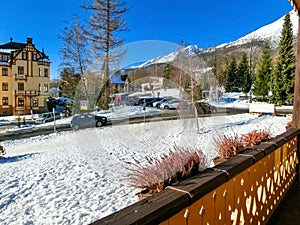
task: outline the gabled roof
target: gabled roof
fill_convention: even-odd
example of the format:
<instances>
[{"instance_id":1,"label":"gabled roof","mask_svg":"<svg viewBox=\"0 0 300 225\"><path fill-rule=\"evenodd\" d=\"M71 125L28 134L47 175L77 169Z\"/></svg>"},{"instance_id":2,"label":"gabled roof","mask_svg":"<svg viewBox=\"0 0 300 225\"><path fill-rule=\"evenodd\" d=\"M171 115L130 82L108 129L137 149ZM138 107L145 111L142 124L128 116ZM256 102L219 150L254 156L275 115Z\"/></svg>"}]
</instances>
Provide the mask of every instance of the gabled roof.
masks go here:
<instances>
[{"instance_id":1,"label":"gabled roof","mask_svg":"<svg viewBox=\"0 0 300 225\"><path fill-rule=\"evenodd\" d=\"M28 44L32 44L32 38L27 38L27 43L13 42L11 38L9 43L4 44L0 45L0 52L4 53L8 53L11 54L12 52L16 52L18 55L18 52L21 52ZM34 47L36 50L38 54L38 61L49 62L50 62L49 57L44 53L44 49L41 50L43 51L40 51ZM17 56L15 55L15 53L13 57Z\"/></svg>"},{"instance_id":2,"label":"gabled roof","mask_svg":"<svg viewBox=\"0 0 300 225\"><path fill-rule=\"evenodd\" d=\"M121 76L122 75L116 74L112 74L110 77L111 83L114 84L124 84L125 82L126 81L122 81Z\"/></svg>"},{"instance_id":3,"label":"gabled roof","mask_svg":"<svg viewBox=\"0 0 300 225\"><path fill-rule=\"evenodd\" d=\"M39 60L45 61L45 60L50 62L49 57L50 56L47 56L44 52L44 50L41 51L37 50L37 51L39 55L39 56L38 60L41 61Z\"/></svg>"},{"instance_id":4,"label":"gabled roof","mask_svg":"<svg viewBox=\"0 0 300 225\"><path fill-rule=\"evenodd\" d=\"M0 46L0 52L1 50L1 49L10 50L19 50L23 49L26 45L25 43L12 42L11 40L11 42L1 45Z\"/></svg>"}]
</instances>

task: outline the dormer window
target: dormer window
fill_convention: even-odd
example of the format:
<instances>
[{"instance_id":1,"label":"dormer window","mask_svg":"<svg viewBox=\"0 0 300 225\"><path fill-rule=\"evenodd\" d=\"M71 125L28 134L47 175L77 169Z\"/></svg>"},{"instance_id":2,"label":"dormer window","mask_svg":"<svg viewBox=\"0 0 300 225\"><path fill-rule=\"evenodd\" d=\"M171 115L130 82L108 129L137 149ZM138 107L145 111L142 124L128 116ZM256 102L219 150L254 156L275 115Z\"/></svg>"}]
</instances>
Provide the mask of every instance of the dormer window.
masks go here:
<instances>
[{"instance_id":1,"label":"dormer window","mask_svg":"<svg viewBox=\"0 0 300 225\"><path fill-rule=\"evenodd\" d=\"M4 54L3 56L2 54L2 61L4 62L8 62L8 55Z\"/></svg>"},{"instance_id":2,"label":"dormer window","mask_svg":"<svg viewBox=\"0 0 300 225\"><path fill-rule=\"evenodd\" d=\"M36 61L37 59L37 54L35 53L33 53L33 61Z\"/></svg>"},{"instance_id":3,"label":"dormer window","mask_svg":"<svg viewBox=\"0 0 300 225\"><path fill-rule=\"evenodd\" d=\"M25 60L27 59L27 54L28 53L24 52L22 54L22 59Z\"/></svg>"}]
</instances>

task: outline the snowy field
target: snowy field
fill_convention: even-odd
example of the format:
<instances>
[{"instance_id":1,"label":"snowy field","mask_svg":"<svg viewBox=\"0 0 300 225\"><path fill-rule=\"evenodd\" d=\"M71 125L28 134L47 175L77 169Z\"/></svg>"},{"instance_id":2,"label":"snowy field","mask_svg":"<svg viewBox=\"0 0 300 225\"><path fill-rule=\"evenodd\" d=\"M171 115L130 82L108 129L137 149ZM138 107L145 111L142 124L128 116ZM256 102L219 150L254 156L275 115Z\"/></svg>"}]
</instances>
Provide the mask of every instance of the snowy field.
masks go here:
<instances>
[{"instance_id":1,"label":"snowy field","mask_svg":"<svg viewBox=\"0 0 300 225\"><path fill-rule=\"evenodd\" d=\"M216 156L216 151L212 140L216 135L237 133L241 135L256 129L269 128L273 135L284 133L287 122L291 120L291 117L282 117L262 116L247 114L241 114L232 116L215 116L198 119L199 130L195 119L185 119L126 125L116 125L99 128L94 128L76 131L71 131L26 139L6 141L1 143L6 149L5 159L0 160L0 224L7 225L34 224L87 224L119 210L138 201L135 194L140 190L131 188L124 177L128 172L125 168L125 162L132 162L133 158L143 162L146 156L158 157L169 150L175 144L179 146L200 147L210 160Z\"/></svg>"}]
</instances>

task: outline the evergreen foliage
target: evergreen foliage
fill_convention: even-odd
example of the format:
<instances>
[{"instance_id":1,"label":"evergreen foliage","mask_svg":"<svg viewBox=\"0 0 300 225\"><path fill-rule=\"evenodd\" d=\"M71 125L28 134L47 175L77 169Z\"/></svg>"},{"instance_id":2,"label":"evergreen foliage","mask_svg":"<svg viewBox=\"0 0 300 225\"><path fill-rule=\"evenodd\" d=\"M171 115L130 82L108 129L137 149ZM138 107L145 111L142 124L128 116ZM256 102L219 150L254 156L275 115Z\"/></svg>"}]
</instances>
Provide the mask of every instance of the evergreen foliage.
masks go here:
<instances>
[{"instance_id":1,"label":"evergreen foliage","mask_svg":"<svg viewBox=\"0 0 300 225\"><path fill-rule=\"evenodd\" d=\"M170 74L171 66L170 64L166 64L166 66L164 68L163 75L163 79L164 77L163 82L164 86L168 86L170 82Z\"/></svg>"},{"instance_id":2,"label":"evergreen foliage","mask_svg":"<svg viewBox=\"0 0 300 225\"><path fill-rule=\"evenodd\" d=\"M294 84L295 70L295 57L293 47L293 32L292 25L289 14L287 14L284 19L283 27L281 33L281 37L278 49L278 56L277 61L275 65L272 77L272 85L271 83L272 91L272 99L271 97L272 102L277 104L292 103L293 101Z\"/></svg>"},{"instance_id":3,"label":"evergreen foliage","mask_svg":"<svg viewBox=\"0 0 300 225\"><path fill-rule=\"evenodd\" d=\"M266 42L263 48L263 50L261 58L258 65L257 71L255 75L254 88L254 94L258 96L262 96L264 100L267 95L268 95L268 91L270 86L272 71L272 59L270 51L270 47L269 42Z\"/></svg>"},{"instance_id":4,"label":"evergreen foliage","mask_svg":"<svg viewBox=\"0 0 300 225\"><path fill-rule=\"evenodd\" d=\"M242 54L242 58L239 64L237 72L237 80L240 84L241 85L241 89L244 93L248 93L250 91L252 83L252 81L249 70L249 64L248 60L247 55L248 54L244 53Z\"/></svg>"},{"instance_id":5,"label":"evergreen foliage","mask_svg":"<svg viewBox=\"0 0 300 225\"><path fill-rule=\"evenodd\" d=\"M233 56L229 63L229 64L227 68L226 75L226 79L225 88L226 92L235 92L239 91L239 84L237 78L236 80L238 71L237 64L235 57Z\"/></svg>"},{"instance_id":6,"label":"evergreen foliage","mask_svg":"<svg viewBox=\"0 0 300 225\"><path fill-rule=\"evenodd\" d=\"M59 88L59 95L62 96L67 96L71 98L74 98L78 83L80 82L81 78L80 74L76 74L74 69L72 68L65 68L60 72L61 82Z\"/></svg>"}]
</instances>

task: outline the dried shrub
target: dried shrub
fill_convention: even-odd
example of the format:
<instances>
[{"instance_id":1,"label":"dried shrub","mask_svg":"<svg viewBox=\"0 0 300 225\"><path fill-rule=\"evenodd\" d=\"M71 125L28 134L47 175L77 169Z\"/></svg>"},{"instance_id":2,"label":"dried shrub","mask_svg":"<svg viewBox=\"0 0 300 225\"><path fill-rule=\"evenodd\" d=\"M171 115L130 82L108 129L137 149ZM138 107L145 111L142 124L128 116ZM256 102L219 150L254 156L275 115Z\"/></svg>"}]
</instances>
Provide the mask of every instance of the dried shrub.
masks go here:
<instances>
[{"instance_id":1,"label":"dried shrub","mask_svg":"<svg viewBox=\"0 0 300 225\"><path fill-rule=\"evenodd\" d=\"M289 121L286 126L286 129L287 131L292 128L292 121Z\"/></svg>"},{"instance_id":2,"label":"dried shrub","mask_svg":"<svg viewBox=\"0 0 300 225\"><path fill-rule=\"evenodd\" d=\"M166 187L186 178L191 176L199 171L207 167L207 160L205 156L201 150L195 148L191 148L179 147L174 144L173 149L170 149L168 154L165 154L159 158L146 157L146 163L147 164L143 165L138 161L133 158L134 162L127 162L127 164L131 166L126 168L130 171L126 176L130 183L133 187L142 189L141 193L147 193L151 194L162 190Z\"/></svg>"},{"instance_id":3,"label":"dried shrub","mask_svg":"<svg viewBox=\"0 0 300 225\"><path fill-rule=\"evenodd\" d=\"M252 146L257 145L264 141L267 141L271 139L271 135L269 130L265 130L261 129L262 130L255 130L249 133L242 136L242 140L244 144L245 147L254 147Z\"/></svg>"},{"instance_id":4,"label":"dried shrub","mask_svg":"<svg viewBox=\"0 0 300 225\"><path fill-rule=\"evenodd\" d=\"M224 135L222 136L218 136L215 140L214 139L218 154L218 156L214 159L227 159L233 157L240 151L244 149L244 146L241 139L236 135L230 136Z\"/></svg>"}]
</instances>

